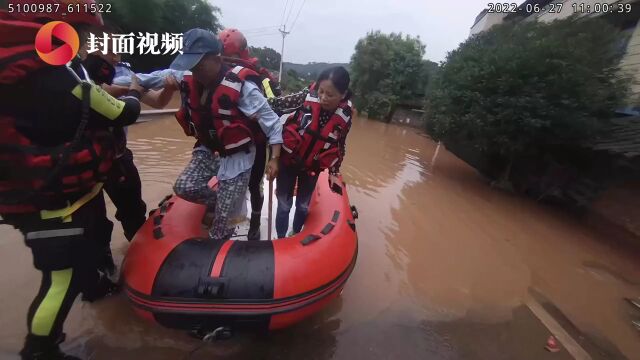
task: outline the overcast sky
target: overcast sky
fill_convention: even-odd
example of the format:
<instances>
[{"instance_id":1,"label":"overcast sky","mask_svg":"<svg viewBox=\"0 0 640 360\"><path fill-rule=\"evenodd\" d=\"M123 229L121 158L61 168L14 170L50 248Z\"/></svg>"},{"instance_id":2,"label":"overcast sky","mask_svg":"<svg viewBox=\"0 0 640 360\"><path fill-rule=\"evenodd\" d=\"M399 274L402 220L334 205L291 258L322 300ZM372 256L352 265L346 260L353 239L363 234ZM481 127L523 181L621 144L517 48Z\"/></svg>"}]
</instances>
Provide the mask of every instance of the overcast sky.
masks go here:
<instances>
[{"instance_id":1,"label":"overcast sky","mask_svg":"<svg viewBox=\"0 0 640 360\"><path fill-rule=\"evenodd\" d=\"M284 61L297 63L318 62L349 62L357 40L371 30L380 30L384 32L400 32L420 37L426 45L426 58L438 62L444 59L448 51L455 49L468 35L475 18L487 4L486 0L310 0L237 0L209 0L222 9L222 24L226 27L235 27L246 33L250 46L267 46L281 51L281 36L276 30L283 22L283 9L288 2L287 10L294 6L286 26L291 27L300 7L305 3L291 34L286 37Z\"/></svg>"}]
</instances>

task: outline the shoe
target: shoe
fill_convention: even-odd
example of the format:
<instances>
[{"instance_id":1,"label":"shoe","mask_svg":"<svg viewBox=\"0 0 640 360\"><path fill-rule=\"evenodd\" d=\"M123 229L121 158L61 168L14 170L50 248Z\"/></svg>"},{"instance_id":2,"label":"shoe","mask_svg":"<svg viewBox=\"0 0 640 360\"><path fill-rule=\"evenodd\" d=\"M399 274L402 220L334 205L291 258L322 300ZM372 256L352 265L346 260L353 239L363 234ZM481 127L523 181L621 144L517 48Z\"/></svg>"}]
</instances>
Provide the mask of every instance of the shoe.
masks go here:
<instances>
[{"instance_id":1,"label":"shoe","mask_svg":"<svg viewBox=\"0 0 640 360\"><path fill-rule=\"evenodd\" d=\"M60 350L59 345L61 343L65 340L65 335L63 334L57 339L53 339L49 337L29 334L26 338L24 347L19 354L22 360L81 360L80 358L66 354Z\"/></svg>"},{"instance_id":2,"label":"shoe","mask_svg":"<svg viewBox=\"0 0 640 360\"><path fill-rule=\"evenodd\" d=\"M292 230L292 232L291 230L287 236L288 237L292 237L298 234L298 232L296 232Z\"/></svg>"},{"instance_id":3,"label":"shoe","mask_svg":"<svg viewBox=\"0 0 640 360\"><path fill-rule=\"evenodd\" d=\"M251 218L250 221L250 226L248 232L247 239L251 241L261 240L260 239L260 235L261 237L260 230L260 218L261 214L259 212L257 213L252 212Z\"/></svg>"},{"instance_id":4,"label":"shoe","mask_svg":"<svg viewBox=\"0 0 640 360\"><path fill-rule=\"evenodd\" d=\"M83 292L82 297L82 301L89 302L94 302L111 296L119 292L120 286L112 281L106 276L102 276L98 282L98 283L94 285L93 289L88 290Z\"/></svg>"}]
</instances>

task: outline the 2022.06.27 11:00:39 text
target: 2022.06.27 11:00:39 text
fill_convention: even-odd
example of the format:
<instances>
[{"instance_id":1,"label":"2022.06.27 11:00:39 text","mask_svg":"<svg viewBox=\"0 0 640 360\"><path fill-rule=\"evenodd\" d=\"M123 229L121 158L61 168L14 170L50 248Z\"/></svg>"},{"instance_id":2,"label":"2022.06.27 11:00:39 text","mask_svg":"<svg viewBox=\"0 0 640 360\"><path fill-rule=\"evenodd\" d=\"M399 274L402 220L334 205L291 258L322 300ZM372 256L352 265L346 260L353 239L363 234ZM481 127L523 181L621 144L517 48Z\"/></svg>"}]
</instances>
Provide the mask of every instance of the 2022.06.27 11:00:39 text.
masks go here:
<instances>
[{"instance_id":1,"label":"2022.06.27 11:00:39 text","mask_svg":"<svg viewBox=\"0 0 640 360\"><path fill-rule=\"evenodd\" d=\"M488 3L487 8L487 13L499 13L503 14L512 13L536 14L547 13L562 13L565 3L553 3L542 6L538 4L525 4L520 6L516 3ZM630 13L633 9L633 5L629 3L624 4L620 3L608 4L610 3L601 3L587 4L583 2L581 3L575 3L571 4L571 9L573 14L624 13Z\"/></svg>"}]
</instances>

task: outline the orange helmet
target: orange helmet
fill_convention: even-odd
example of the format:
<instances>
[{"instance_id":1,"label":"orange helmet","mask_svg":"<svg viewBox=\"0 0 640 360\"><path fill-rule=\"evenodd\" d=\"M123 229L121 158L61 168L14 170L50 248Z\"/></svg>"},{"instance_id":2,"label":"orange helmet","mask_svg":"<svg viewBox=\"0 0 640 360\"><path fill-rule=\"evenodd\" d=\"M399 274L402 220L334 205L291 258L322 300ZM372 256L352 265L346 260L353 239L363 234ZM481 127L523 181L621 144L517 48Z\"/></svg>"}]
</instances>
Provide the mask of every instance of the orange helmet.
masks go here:
<instances>
[{"instance_id":1,"label":"orange helmet","mask_svg":"<svg viewBox=\"0 0 640 360\"><path fill-rule=\"evenodd\" d=\"M12 12L2 11L5 16L17 20L38 22L42 20L63 21L72 24L84 24L94 26L101 26L105 24L100 13L90 11L93 6L94 10L96 6L96 0L29 0L27 4L37 10L41 10L44 5L44 11L37 12L25 11L17 11L19 6L27 6L24 1L14 0L9 0L9 4L17 10Z\"/></svg>"},{"instance_id":2,"label":"orange helmet","mask_svg":"<svg viewBox=\"0 0 640 360\"><path fill-rule=\"evenodd\" d=\"M219 33L219 38L223 45L223 55L230 57L238 57L242 59L248 59L249 55L247 41L245 37L239 30L232 28L228 28Z\"/></svg>"}]
</instances>

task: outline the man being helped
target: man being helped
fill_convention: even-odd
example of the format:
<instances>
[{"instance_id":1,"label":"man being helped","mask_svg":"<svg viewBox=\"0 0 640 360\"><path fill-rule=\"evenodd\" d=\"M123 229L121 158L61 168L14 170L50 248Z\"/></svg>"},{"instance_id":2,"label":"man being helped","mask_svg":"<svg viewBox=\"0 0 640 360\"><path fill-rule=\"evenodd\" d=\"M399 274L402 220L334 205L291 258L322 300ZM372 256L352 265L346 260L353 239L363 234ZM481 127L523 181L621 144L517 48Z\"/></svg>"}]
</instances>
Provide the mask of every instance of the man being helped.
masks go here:
<instances>
[{"instance_id":1,"label":"man being helped","mask_svg":"<svg viewBox=\"0 0 640 360\"><path fill-rule=\"evenodd\" d=\"M214 218L209 233L210 237L218 240L227 239L233 235L234 228L230 223L230 215L239 202L243 201L250 179L251 171L256 155L255 138L265 135L271 147L271 159L267 166L267 175L270 181L277 176L282 137L282 126L276 114L272 111L257 85L260 77L255 71L238 66L234 67L224 64L220 55L223 47L213 33L202 29L192 29L184 34L183 54L178 56L171 65L172 70L190 70L192 74L186 74L182 84L182 106L176 117L186 134L197 138L191 161L177 180L174 189L177 195L189 201L204 204L210 209L214 209ZM213 176L217 176L219 183L217 193L207 185Z\"/></svg>"},{"instance_id":2,"label":"man being helped","mask_svg":"<svg viewBox=\"0 0 640 360\"><path fill-rule=\"evenodd\" d=\"M240 30L229 28L224 30L218 35L223 47L223 61L231 66L243 66L257 72L260 76L258 85L263 94L267 99L271 99L280 93L276 83L272 76L265 68L259 67L255 58L250 58L246 39ZM249 188L252 210L248 235L249 240L260 240L260 226L261 212L264 202L264 198L262 188L262 179L265 171L266 159L266 139L262 136L258 136L254 138L256 149L256 153L254 165L250 177Z\"/></svg>"},{"instance_id":3,"label":"man being helped","mask_svg":"<svg viewBox=\"0 0 640 360\"><path fill-rule=\"evenodd\" d=\"M65 66L52 66L43 62L35 52L33 40L44 22L58 20L73 24L84 39L83 27L87 25L102 25L101 16L93 13L63 13L64 0L32 0L61 11L41 13L0 12L0 33L13 35L0 38L0 116L0 214L4 220L22 232L27 246L32 250L34 267L42 272L40 289L28 311L28 333L21 355L22 359L76 359L61 352L58 344L64 340L63 323L77 295L82 293L84 300L93 301L108 295L117 288L109 279L98 271L106 262L104 250L110 240L112 224L106 217L102 186L114 158L113 136L108 128L126 126L136 121L140 111L139 97L142 90L134 81L127 96L116 100L91 82L78 57ZM95 5L94 0L76 0L90 7Z\"/></svg>"}]
</instances>

